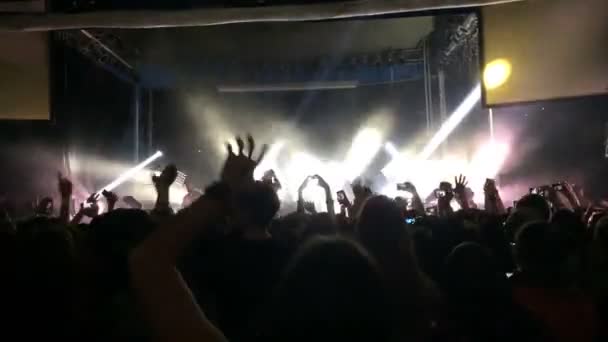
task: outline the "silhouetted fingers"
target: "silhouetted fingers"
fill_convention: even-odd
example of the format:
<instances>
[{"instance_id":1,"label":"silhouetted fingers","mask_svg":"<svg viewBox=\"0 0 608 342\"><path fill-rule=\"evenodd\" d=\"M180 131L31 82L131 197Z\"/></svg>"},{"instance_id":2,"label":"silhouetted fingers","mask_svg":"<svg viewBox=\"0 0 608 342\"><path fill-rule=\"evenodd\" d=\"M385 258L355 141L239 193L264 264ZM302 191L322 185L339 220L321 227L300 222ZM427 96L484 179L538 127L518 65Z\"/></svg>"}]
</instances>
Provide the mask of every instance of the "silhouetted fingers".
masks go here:
<instances>
[{"instance_id":1,"label":"silhouetted fingers","mask_svg":"<svg viewBox=\"0 0 608 342\"><path fill-rule=\"evenodd\" d=\"M244 146L244 142L242 138L239 136L237 136L236 139L237 144L238 148L238 153L239 155L243 155Z\"/></svg>"},{"instance_id":2,"label":"silhouetted fingers","mask_svg":"<svg viewBox=\"0 0 608 342\"><path fill-rule=\"evenodd\" d=\"M248 158L252 159L253 152L255 148L255 142L252 136L249 134L248 136L247 134L248 152Z\"/></svg>"},{"instance_id":3,"label":"silhouetted fingers","mask_svg":"<svg viewBox=\"0 0 608 342\"><path fill-rule=\"evenodd\" d=\"M228 154L230 155L234 155L233 148L230 142L226 142L226 146Z\"/></svg>"}]
</instances>

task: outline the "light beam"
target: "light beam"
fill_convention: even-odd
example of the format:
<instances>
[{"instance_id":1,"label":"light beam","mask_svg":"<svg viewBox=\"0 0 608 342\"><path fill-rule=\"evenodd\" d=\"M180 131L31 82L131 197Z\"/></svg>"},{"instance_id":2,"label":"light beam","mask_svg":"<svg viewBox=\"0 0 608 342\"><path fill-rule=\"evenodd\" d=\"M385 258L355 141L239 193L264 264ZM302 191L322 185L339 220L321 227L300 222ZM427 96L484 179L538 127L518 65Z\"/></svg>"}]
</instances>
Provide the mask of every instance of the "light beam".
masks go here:
<instances>
[{"instance_id":1,"label":"light beam","mask_svg":"<svg viewBox=\"0 0 608 342\"><path fill-rule=\"evenodd\" d=\"M481 97L481 84L478 84L472 91L443 124L427 144L417 158L421 160L427 160L433 153L447 137L470 112L480 99Z\"/></svg>"},{"instance_id":2,"label":"light beam","mask_svg":"<svg viewBox=\"0 0 608 342\"><path fill-rule=\"evenodd\" d=\"M162 151L158 151L143 161L141 163L126 171L113 181L107 185L97 192L99 194L104 190L111 191L135 175L140 171L150 164L163 155Z\"/></svg>"},{"instance_id":3,"label":"light beam","mask_svg":"<svg viewBox=\"0 0 608 342\"><path fill-rule=\"evenodd\" d=\"M382 135L378 129L372 128L365 128L358 133L353 140L353 142L344 162L344 170L346 173L346 178L351 182L362 174L378 152L382 146Z\"/></svg>"}]
</instances>

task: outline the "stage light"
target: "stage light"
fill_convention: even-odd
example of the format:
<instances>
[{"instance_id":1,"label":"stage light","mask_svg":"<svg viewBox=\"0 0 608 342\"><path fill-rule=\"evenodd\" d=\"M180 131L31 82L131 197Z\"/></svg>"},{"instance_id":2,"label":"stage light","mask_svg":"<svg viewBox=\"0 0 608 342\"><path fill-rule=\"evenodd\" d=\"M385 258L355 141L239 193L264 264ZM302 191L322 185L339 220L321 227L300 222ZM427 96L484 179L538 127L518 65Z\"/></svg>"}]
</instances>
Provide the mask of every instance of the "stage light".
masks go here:
<instances>
[{"instance_id":1,"label":"stage light","mask_svg":"<svg viewBox=\"0 0 608 342\"><path fill-rule=\"evenodd\" d=\"M296 152L291 157L289 161L286 165L284 171L286 178L285 180L280 180L283 184L287 186L287 190L293 200L297 200L298 196L298 188L306 178L306 177L317 174L321 174L321 161L310 154L303 152Z\"/></svg>"},{"instance_id":2,"label":"stage light","mask_svg":"<svg viewBox=\"0 0 608 342\"><path fill-rule=\"evenodd\" d=\"M135 175L140 171L163 155L162 151L158 151L139 164L120 175L120 176L97 192L99 194L104 190L111 191Z\"/></svg>"},{"instance_id":3,"label":"stage light","mask_svg":"<svg viewBox=\"0 0 608 342\"><path fill-rule=\"evenodd\" d=\"M388 179L399 182L402 182L406 176L405 172L406 172L410 165L409 164L413 159L410 152L402 152L397 149L390 141L384 144L384 148L391 157L391 159L388 164L384 166L381 172Z\"/></svg>"},{"instance_id":4,"label":"stage light","mask_svg":"<svg viewBox=\"0 0 608 342\"><path fill-rule=\"evenodd\" d=\"M344 169L346 173L346 178L350 181L352 181L361 175L382 146L382 137L380 131L374 128L365 128L356 135L354 139L344 162Z\"/></svg>"},{"instance_id":5,"label":"stage light","mask_svg":"<svg viewBox=\"0 0 608 342\"><path fill-rule=\"evenodd\" d=\"M469 166L469 170L467 173L470 187L475 191L475 202L479 203L483 203L483 187L487 178L494 178L498 175L506 161L510 152L510 148L507 143L495 141L489 141L479 146L475 152Z\"/></svg>"},{"instance_id":6,"label":"stage light","mask_svg":"<svg viewBox=\"0 0 608 342\"><path fill-rule=\"evenodd\" d=\"M400 154L395 145L390 142L386 142L384 146L385 149L388 154L393 158L398 158Z\"/></svg>"},{"instance_id":7,"label":"stage light","mask_svg":"<svg viewBox=\"0 0 608 342\"><path fill-rule=\"evenodd\" d=\"M496 59L486 65L483 75L483 79L484 83L486 89L490 90L495 89L501 86L507 82L510 76L512 71L512 67L509 61L505 59Z\"/></svg>"},{"instance_id":8,"label":"stage light","mask_svg":"<svg viewBox=\"0 0 608 342\"><path fill-rule=\"evenodd\" d=\"M480 99L481 97L481 86L479 83L472 91L443 124L427 144L418 157L419 159L424 160L428 159L433 153L447 137L457 126L470 112Z\"/></svg>"},{"instance_id":9,"label":"stage light","mask_svg":"<svg viewBox=\"0 0 608 342\"><path fill-rule=\"evenodd\" d=\"M489 141L478 148L473 157L471 163L471 172L476 170L480 173L479 176L486 178L492 178L497 175L507 159L509 152L509 146L505 143L493 141Z\"/></svg>"}]
</instances>

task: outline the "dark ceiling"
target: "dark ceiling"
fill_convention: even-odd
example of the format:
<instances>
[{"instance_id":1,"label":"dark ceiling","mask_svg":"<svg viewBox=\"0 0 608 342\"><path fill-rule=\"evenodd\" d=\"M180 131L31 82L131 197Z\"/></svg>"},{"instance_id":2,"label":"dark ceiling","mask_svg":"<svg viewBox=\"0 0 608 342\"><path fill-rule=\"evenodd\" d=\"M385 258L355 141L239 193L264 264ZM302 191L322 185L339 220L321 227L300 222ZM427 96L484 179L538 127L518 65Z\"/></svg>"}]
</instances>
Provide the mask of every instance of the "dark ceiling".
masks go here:
<instances>
[{"instance_id":1,"label":"dark ceiling","mask_svg":"<svg viewBox=\"0 0 608 342\"><path fill-rule=\"evenodd\" d=\"M264 23L236 24L204 27L131 30L120 30L118 34L126 45L138 49L141 62L151 64L179 64L196 62L201 59L214 60L230 58L242 61L261 61L265 62L309 60L337 54L346 56L377 53L392 49L400 49L415 48L433 29L433 16L390 19L364 20L352 20L316 22Z\"/></svg>"},{"instance_id":2,"label":"dark ceiling","mask_svg":"<svg viewBox=\"0 0 608 342\"><path fill-rule=\"evenodd\" d=\"M349 0L51 0L51 6L53 11L62 12L81 12L105 10L158 9L168 10L175 9L210 8L227 7L259 6L276 5L305 4L335 2L346 2Z\"/></svg>"}]
</instances>

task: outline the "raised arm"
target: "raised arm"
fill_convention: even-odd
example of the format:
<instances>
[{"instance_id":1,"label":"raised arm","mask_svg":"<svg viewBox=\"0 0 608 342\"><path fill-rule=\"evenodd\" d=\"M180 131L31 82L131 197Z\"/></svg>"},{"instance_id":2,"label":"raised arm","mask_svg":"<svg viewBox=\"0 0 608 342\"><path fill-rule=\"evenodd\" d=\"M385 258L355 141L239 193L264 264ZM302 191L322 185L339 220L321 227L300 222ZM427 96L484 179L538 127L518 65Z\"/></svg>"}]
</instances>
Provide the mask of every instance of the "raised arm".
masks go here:
<instances>
[{"instance_id":1,"label":"raised arm","mask_svg":"<svg viewBox=\"0 0 608 342\"><path fill-rule=\"evenodd\" d=\"M316 178L320 187L324 189L327 208L328 213L332 218L335 217L334 201L333 199L331 190L329 184L319 175L314 175L313 178Z\"/></svg>"},{"instance_id":2,"label":"raised arm","mask_svg":"<svg viewBox=\"0 0 608 342\"><path fill-rule=\"evenodd\" d=\"M305 202L303 196L303 190L305 189L309 182L311 178L310 176L307 176L302 183L298 189L297 211L299 213L305 213Z\"/></svg>"},{"instance_id":3,"label":"raised arm","mask_svg":"<svg viewBox=\"0 0 608 342\"><path fill-rule=\"evenodd\" d=\"M447 182L441 182L439 188L443 195L437 197L437 210L438 216L443 217L451 215L453 212L451 205L451 201L454 197L454 194L451 183Z\"/></svg>"},{"instance_id":4,"label":"raised arm","mask_svg":"<svg viewBox=\"0 0 608 342\"><path fill-rule=\"evenodd\" d=\"M403 184L403 190L410 193L412 195L411 200L411 204L413 209L416 213L416 214L421 216L425 214L425 211L423 203L419 195L415 186L410 182L406 182L404 183Z\"/></svg>"},{"instance_id":5,"label":"raised arm","mask_svg":"<svg viewBox=\"0 0 608 342\"><path fill-rule=\"evenodd\" d=\"M58 187L61 198L59 217L63 223L69 223L69 215L70 205L72 193L72 184L67 178L63 177L60 172L58 175Z\"/></svg>"},{"instance_id":6,"label":"raised arm","mask_svg":"<svg viewBox=\"0 0 608 342\"><path fill-rule=\"evenodd\" d=\"M222 333L210 322L197 303L176 267L177 261L194 239L205 232L216 221L230 215L235 198L234 189L239 189L244 183L253 182L253 171L263 155L257 160L251 159L254 146L253 138L249 138L249 151L246 156L243 152L243 144L241 139L237 139L239 146L238 154L233 153L231 146L222 173L221 182L207 189L204 195L197 200L189 207L181 211L148 237L131 255L130 264L132 284L148 319L155 330L160 341L174 341L195 342L208 341L213 342L226 340Z\"/></svg>"},{"instance_id":7,"label":"raised arm","mask_svg":"<svg viewBox=\"0 0 608 342\"><path fill-rule=\"evenodd\" d=\"M169 205L169 193L171 184L174 182L177 176L177 170L176 166L171 164L165 167L162 172L161 175L152 177L152 180L157 193L157 198L154 209L154 212L160 214L164 214L172 212L171 208Z\"/></svg>"},{"instance_id":8,"label":"raised arm","mask_svg":"<svg viewBox=\"0 0 608 342\"><path fill-rule=\"evenodd\" d=\"M506 212L504 205L499 192L493 179L487 179L484 185L484 198L485 210L490 213L501 215L505 214Z\"/></svg>"},{"instance_id":9,"label":"raised arm","mask_svg":"<svg viewBox=\"0 0 608 342\"><path fill-rule=\"evenodd\" d=\"M107 211L109 212L113 210L114 210L116 204L118 200L118 196L113 192L105 190L103 190L102 193L106 200L108 205Z\"/></svg>"},{"instance_id":10,"label":"raised arm","mask_svg":"<svg viewBox=\"0 0 608 342\"><path fill-rule=\"evenodd\" d=\"M470 207L466 192L466 187L468 183L465 176L460 175L457 177L455 177L455 186L454 190L455 198L458 203L463 210L470 209Z\"/></svg>"},{"instance_id":11,"label":"raised arm","mask_svg":"<svg viewBox=\"0 0 608 342\"><path fill-rule=\"evenodd\" d=\"M93 218L99 215L99 208L97 203L99 196L97 193L93 193L87 200L87 206L85 207L84 203L81 202L80 209L72 219L70 222L71 225L76 225L80 223L83 217L88 217Z\"/></svg>"},{"instance_id":12,"label":"raised arm","mask_svg":"<svg viewBox=\"0 0 608 342\"><path fill-rule=\"evenodd\" d=\"M166 224L155 231L138 247L134 250L130 257L131 282L145 314L151 325L154 329L159 341L190 341L194 342L207 341L213 342L226 340L222 333L208 320L205 314L197 304L190 290L176 267L177 261L185 249L198 235L202 234L218 215L222 214L225 210L223 201L212 199L208 194L200 198L191 206L183 210L171 219L171 223Z\"/></svg>"}]
</instances>

